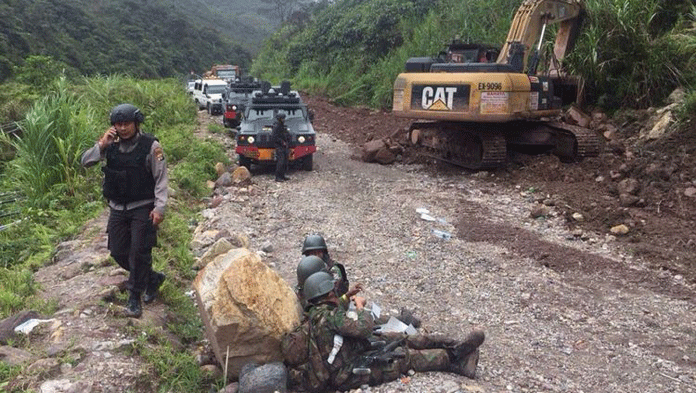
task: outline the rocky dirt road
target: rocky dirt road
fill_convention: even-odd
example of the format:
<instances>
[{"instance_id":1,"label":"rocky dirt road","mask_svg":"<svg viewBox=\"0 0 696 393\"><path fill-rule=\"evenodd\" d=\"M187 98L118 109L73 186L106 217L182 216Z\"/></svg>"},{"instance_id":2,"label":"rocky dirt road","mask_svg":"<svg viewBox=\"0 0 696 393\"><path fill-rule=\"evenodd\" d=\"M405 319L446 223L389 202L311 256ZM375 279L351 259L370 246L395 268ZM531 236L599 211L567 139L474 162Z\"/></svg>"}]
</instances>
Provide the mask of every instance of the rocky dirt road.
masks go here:
<instances>
[{"instance_id":1,"label":"rocky dirt road","mask_svg":"<svg viewBox=\"0 0 696 393\"><path fill-rule=\"evenodd\" d=\"M355 146L338 139L348 131L365 127L374 114L364 111L368 121L359 125L340 121L344 132L332 132L329 113L317 109L318 151L313 172L292 171L289 183L274 183L271 169L253 168L253 187L242 194L230 193L222 205L205 213L208 228L244 231L256 248L273 245L267 261L292 284L303 237L313 232L324 235L334 258L346 265L351 281L364 283L366 299L378 303L386 312L395 313L403 306L415 310L426 331L463 336L472 325L482 325L487 333L476 381L445 373L418 374L370 390L374 392L696 392L693 288L682 276L652 271L645 263L634 259L612 236L573 234L560 207L550 206L547 214L533 220L529 213L537 207L538 196L524 186L495 181L498 174L437 171L418 165L383 166L355 161ZM422 218L417 209L427 209L435 222ZM447 240L434 235L434 229L453 235ZM381 126L399 127L385 119Z\"/></svg>"},{"instance_id":2,"label":"rocky dirt road","mask_svg":"<svg viewBox=\"0 0 696 393\"><path fill-rule=\"evenodd\" d=\"M568 226L566 206L561 203L546 203L544 214L530 217L541 199L555 199L554 195L539 195L528 183L514 181L504 172L471 173L416 164L384 166L354 160L357 134L383 128L396 129L404 125L383 114L360 110L363 123L344 116L346 112L324 104L314 106L317 113L318 149L314 172L290 171L291 182L274 183L272 169L252 168L252 186L219 189L221 203L202 212L201 228L247 234L253 250L266 249L264 260L293 286L302 241L307 234L320 233L326 237L333 258L345 264L352 283L363 283L367 300L379 304L385 313L395 314L405 306L423 320L422 330L462 337L474 325L484 326L487 336L475 381L449 373L419 373L370 390L374 392L598 392L696 392L696 315L691 281L668 270L654 271L651 262L637 259L625 244L601 232L579 232ZM97 222L79 240L65 245L55 264L36 273L47 295L60 298L59 326L53 329L45 351L60 351L60 344L83 348L75 367L61 367L49 378L60 387L44 391L147 391L147 377L137 361L114 349L125 346L135 338L123 334L125 321L100 300L108 286L121 279L116 268L100 263L105 257L103 226ZM145 322L167 312L162 304L146 308ZM435 229L452 236L436 237ZM421 216L418 209L428 209L429 215ZM200 112L204 124L212 120Z\"/></svg>"}]
</instances>

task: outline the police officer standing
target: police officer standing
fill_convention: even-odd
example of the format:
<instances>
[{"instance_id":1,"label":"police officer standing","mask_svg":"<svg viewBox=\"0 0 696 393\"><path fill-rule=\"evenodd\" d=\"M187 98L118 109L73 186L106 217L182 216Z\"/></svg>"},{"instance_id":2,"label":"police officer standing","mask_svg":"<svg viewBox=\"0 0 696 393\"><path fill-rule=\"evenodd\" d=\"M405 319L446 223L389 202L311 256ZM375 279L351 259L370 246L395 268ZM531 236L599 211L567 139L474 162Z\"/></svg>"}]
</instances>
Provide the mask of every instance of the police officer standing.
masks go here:
<instances>
[{"instance_id":1,"label":"police officer standing","mask_svg":"<svg viewBox=\"0 0 696 393\"><path fill-rule=\"evenodd\" d=\"M141 297L144 291L143 300L148 303L154 300L158 290L165 278L164 274L152 270L152 249L156 243L157 227L163 220L168 195L167 190L168 181L166 163L161 145L154 136L140 131L140 125L144 120L144 116L137 107L131 104L120 104L113 108L110 115L111 126L93 146L82 155L82 165L89 168L105 158L107 164L101 168L104 173L103 194L106 198L110 207L110 214L107 226L109 251L116 262L130 273L127 285L130 295L126 311L127 316L138 318L142 315Z\"/></svg>"},{"instance_id":2,"label":"police officer standing","mask_svg":"<svg viewBox=\"0 0 696 393\"><path fill-rule=\"evenodd\" d=\"M272 137L275 149L276 161L275 181L279 183L290 179L284 175L287 169L289 156L289 145L291 138L291 136L285 124L285 118L286 116L284 112L279 112L276 116L276 121L273 126L272 133Z\"/></svg>"}]
</instances>

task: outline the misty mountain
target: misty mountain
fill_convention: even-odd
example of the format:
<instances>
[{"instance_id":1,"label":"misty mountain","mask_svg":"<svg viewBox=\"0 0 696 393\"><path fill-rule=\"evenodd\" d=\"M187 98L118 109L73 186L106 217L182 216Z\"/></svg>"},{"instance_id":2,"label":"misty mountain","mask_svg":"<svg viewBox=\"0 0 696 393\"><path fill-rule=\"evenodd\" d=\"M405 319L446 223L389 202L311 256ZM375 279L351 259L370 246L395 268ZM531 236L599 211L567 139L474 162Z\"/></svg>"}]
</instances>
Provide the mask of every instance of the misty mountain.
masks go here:
<instances>
[{"instance_id":1,"label":"misty mountain","mask_svg":"<svg viewBox=\"0 0 696 393\"><path fill-rule=\"evenodd\" d=\"M0 64L0 81L11 76L13 67L19 65L28 55L47 55L65 63L71 69L82 75L125 73L144 78L177 76L191 71L202 72L217 63L235 63L248 70L252 54L247 48L258 48L260 43L270 32L270 25L262 16L254 17L252 2L230 1L227 9L222 1L196 0L0 0Z\"/></svg>"}]
</instances>

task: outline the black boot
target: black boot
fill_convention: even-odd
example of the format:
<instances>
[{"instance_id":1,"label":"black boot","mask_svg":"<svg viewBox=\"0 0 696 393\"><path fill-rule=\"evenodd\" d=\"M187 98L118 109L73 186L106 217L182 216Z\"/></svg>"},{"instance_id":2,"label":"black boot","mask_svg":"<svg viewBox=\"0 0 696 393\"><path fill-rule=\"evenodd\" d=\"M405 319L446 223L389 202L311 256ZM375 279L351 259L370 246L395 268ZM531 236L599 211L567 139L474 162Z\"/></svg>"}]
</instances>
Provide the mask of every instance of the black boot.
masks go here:
<instances>
[{"instance_id":1,"label":"black boot","mask_svg":"<svg viewBox=\"0 0 696 393\"><path fill-rule=\"evenodd\" d=\"M125 312L126 316L135 318L139 318L142 314L141 299L141 292L130 291L130 295L127 306Z\"/></svg>"},{"instance_id":2,"label":"black boot","mask_svg":"<svg viewBox=\"0 0 696 393\"><path fill-rule=\"evenodd\" d=\"M469 378L474 379L477 366L479 358L479 351L480 350L476 349L463 358L451 363L450 367L450 371L457 374L465 376Z\"/></svg>"},{"instance_id":3,"label":"black boot","mask_svg":"<svg viewBox=\"0 0 696 393\"><path fill-rule=\"evenodd\" d=\"M473 352L484 342L485 338L485 333L480 329L473 329L466 338L466 339L457 345L452 349L453 354L456 360L459 361L463 359L468 355Z\"/></svg>"},{"instance_id":4,"label":"black boot","mask_svg":"<svg viewBox=\"0 0 696 393\"><path fill-rule=\"evenodd\" d=\"M156 272L158 273L153 272L154 278L149 282L142 300L147 304L155 300L158 291L164 281L166 277L163 273Z\"/></svg>"}]
</instances>

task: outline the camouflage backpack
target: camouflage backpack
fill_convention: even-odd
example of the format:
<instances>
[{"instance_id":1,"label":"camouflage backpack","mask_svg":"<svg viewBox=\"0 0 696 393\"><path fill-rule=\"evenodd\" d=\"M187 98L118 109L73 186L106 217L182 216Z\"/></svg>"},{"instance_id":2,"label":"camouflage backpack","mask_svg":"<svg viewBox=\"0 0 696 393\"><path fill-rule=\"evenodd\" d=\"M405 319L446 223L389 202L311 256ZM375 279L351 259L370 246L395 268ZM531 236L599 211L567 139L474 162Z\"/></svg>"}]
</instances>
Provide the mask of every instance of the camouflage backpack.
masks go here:
<instances>
[{"instance_id":1,"label":"camouflage backpack","mask_svg":"<svg viewBox=\"0 0 696 393\"><path fill-rule=\"evenodd\" d=\"M289 366L295 366L306 363L308 360L309 342L310 333L309 332L309 324L308 320L305 320L297 327L283 336L281 343L281 350L285 364Z\"/></svg>"}]
</instances>

